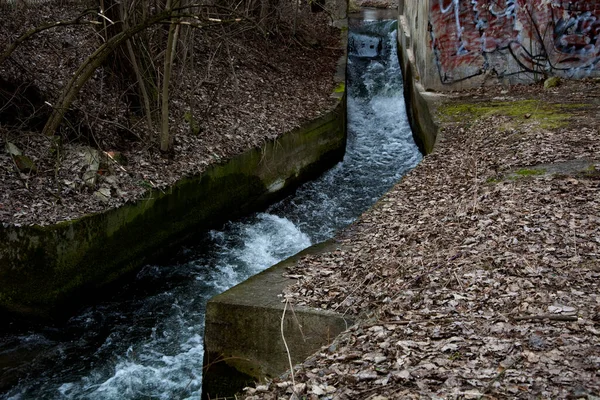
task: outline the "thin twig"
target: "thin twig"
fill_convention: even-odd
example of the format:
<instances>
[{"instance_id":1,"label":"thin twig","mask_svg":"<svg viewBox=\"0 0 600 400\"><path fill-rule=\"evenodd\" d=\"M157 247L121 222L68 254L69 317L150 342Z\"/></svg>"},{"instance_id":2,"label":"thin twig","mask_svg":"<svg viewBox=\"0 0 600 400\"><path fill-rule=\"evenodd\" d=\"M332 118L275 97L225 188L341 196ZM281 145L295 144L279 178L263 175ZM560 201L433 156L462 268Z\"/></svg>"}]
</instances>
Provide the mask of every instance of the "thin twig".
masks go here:
<instances>
[{"instance_id":1,"label":"thin twig","mask_svg":"<svg viewBox=\"0 0 600 400\"><path fill-rule=\"evenodd\" d=\"M287 344L284 333L284 325L285 315L287 307L289 301L290 300L286 299L283 312L281 319L281 334L288 358L289 363L292 382L292 383L295 389L295 380L293 366L291 357L288 345Z\"/></svg>"}]
</instances>

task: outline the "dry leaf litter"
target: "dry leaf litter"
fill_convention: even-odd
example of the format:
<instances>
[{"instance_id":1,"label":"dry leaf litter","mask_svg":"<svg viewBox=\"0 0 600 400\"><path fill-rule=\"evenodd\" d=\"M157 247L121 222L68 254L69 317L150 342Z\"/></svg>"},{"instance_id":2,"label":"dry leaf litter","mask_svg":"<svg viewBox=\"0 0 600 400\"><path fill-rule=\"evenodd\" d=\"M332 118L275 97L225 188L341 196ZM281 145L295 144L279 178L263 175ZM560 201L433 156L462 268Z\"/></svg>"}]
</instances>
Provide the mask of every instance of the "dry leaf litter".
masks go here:
<instances>
[{"instance_id":1,"label":"dry leaf litter","mask_svg":"<svg viewBox=\"0 0 600 400\"><path fill-rule=\"evenodd\" d=\"M524 99L573 104L570 117L558 126L544 127L544 121L529 115L492 113L478 116L460 115L450 119L442 117L444 127L434 151L361 218L338 236L339 251L303 258L288 274L300 278L285 294L287 301L359 317L360 322L337 338L333 343L296 367L293 382L290 375L246 391L246 399L364 399L377 400L423 398L439 399L558 398L597 399L600 394L600 265L598 261L600 242L600 180L597 81L569 82L549 93L539 86L478 90L455 97L453 102L514 101ZM535 172L536 165L547 165Z\"/></svg>"},{"instance_id":2,"label":"dry leaf litter","mask_svg":"<svg viewBox=\"0 0 600 400\"><path fill-rule=\"evenodd\" d=\"M291 24L281 23L267 39L249 24L193 30L193 47L185 60L177 59L171 91L170 124L174 142L173 152L167 157L159 153L157 126L149 130L142 115L133 114L128 104L128 94L114 84L114 77L104 67L97 70L94 76L83 88L69 115L70 122L63 124L62 141L39 134L51 105L77 68L102 41L94 25L67 26L44 31L20 45L12 56L0 66L0 95L12 99L11 84L37 93L28 104L20 104L21 111L31 108L33 113L4 125L0 119L0 223L7 225L46 225L78 218L87 213L99 212L141 199L152 189L164 189L183 177L198 174L209 166L256 147L325 113L337 104L332 96L337 61L343 53L340 49L340 31L329 26L329 17L323 13L311 14L309 5L303 4L300 9L297 36L292 35ZM0 50L7 46L28 30L44 23L74 19L85 9L86 4L40 2L26 10L3 7L0 11ZM9 143L33 162L35 168L16 168L8 148Z\"/></svg>"}]
</instances>

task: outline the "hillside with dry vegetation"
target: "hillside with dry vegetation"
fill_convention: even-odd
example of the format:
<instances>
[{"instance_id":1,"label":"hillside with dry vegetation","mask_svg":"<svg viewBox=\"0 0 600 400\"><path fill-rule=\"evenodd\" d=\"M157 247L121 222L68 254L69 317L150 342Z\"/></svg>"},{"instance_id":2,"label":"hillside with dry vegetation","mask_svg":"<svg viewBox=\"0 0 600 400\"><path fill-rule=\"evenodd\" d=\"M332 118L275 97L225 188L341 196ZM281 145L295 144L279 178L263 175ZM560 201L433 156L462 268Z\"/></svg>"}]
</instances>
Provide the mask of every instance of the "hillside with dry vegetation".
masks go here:
<instances>
[{"instance_id":1,"label":"hillside with dry vegetation","mask_svg":"<svg viewBox=\"0 0 600 400\"><path fill-rule=\"evenodd\" d=\"M316 10L305 3L262 1L235 2L131 1L122 2L49 0L37 2L4 2L0 6L0 221L4 224L49 224L71 219L139 199L149 189L166 187L180 178L201 172L208 166L263 143L329 110L334 103L330 97L337 60L340 56L339 31L331 26L331 10Z\"/></svg>"}]
</instances>

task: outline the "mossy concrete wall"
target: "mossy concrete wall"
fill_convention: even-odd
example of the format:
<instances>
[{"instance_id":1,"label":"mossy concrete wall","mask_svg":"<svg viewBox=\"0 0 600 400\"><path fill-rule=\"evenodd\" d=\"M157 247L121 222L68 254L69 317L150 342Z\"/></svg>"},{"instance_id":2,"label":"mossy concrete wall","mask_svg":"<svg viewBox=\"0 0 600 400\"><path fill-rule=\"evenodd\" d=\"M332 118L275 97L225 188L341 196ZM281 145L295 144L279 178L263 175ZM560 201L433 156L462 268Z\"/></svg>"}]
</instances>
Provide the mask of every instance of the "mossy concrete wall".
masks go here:
<instances>
[{"instance_id":1,"label":"mossy concrete wall","mask_svg":"<svg viewBox=\"0 0 600 400\"><path fill-rule=\"evenodd\" d=\"M345 151L346 137L345 100L342 96L334 110L319 118L266 144L262 148L252 149L222 164L212 166L201 175L183 179L165 191L149 191L143 200L101 213L85 216L80 219L49 226L0 226L0 310L42 317L52 317L58 310L72 308L75 299L94 291L152 260L166 246L177 242L193 230L213 227L228 220L251 212L288 193L300 184L317 176L341 160Z\"/></svg>"},{"instance_id":2,"label":"mossy concrete wall","mask_svg":"<svg viewBox=\"0 0 600 400\"><path fill-rule=\"evenodd\" d=\"M409 2L405 5L403 1L400 1L401 6L398 21L398 54L404 82L404 94L408 117L415 141L423 154L428 154L432 152L436 141L438 130L438 125L434 118L434 112L441 96L435 93L426 91L424 86L422 85L417 65L417 59L413 51L413 42L422 38L415 39L412 35L412 31L406 17L403 13L405 7L410 10L413 7L422 8L416 3Z\"/></svg>"},{"instance_id":3,"label":"mossy concrete wall","mask_svg":"<svg viewBox=\"0 0 600 400\"><path fill-rule=\"evenodd\" d=\"M284 336L289 350L289 355L293 364L301 362L323 346L331 343L336 336L353 324L352 320L334 312L304 307L287 307L281 332L281 325L285 304L281 296L282 291L295 281L285 276L286 268L304 255L332 251L338 247L332 240L309 248L213 298L207 303L205 334L205 347L203 381L203 398L223 398L233 396L242 389L255 381L277 376L289 369L288 353L284 343Z\"/></svg>"}]
</instances>

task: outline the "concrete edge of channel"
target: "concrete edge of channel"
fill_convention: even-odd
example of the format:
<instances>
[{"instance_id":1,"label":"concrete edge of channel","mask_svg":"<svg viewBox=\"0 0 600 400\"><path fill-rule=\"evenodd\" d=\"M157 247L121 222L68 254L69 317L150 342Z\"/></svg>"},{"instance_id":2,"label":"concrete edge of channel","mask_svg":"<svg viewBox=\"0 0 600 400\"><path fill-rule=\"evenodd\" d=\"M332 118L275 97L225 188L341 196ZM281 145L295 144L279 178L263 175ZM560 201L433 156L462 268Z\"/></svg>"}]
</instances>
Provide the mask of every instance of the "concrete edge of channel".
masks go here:
<instances>
[{"instance_id":1,"label":"concrete edge of channel","mask_svg":"<svg viewBox=\"0 0 600 400\"><path fill-rule=\"evenodd\" d=\"M293 279L285 276L286 268L294 264L303 256L331 252L341 247L339 243L332 240L312 246L213 298L207 304L205 332L205 351L203 381L203 398L208 399L231 397L252 383L281 375L290 368L290 358L293 365L302 362L321 348L330 344L336 337L354 324L354 320L336 312L305 307L283 310L286 306L281 294L285 288L294 283ZM432 153L438 134L440 122L435 120L435 110L446 97L440 94L426 91L419 81L410 45L410 33L403 28L403 16L399 14L398 33L399 56L403 74L407 112L415 140L424 154Z\"/></svg>"},{"instance_id":2,"label":"concrete edge of channel","mask_svg":"<svg viewBox=\"0 0 600 400\"><path fill-rule=\"evenodd\" d=\"M221 294L214 297L208 302L206 312L203 384L203 398L222 398L234 395L253 382L279 376L290 368L290 359L293 364L300 363L319 349L330 344L339 334L351 327L355 323L352 319L335 312L286 304L281 294L286 287L294 283L294 279L285 276L286 268L294 264L303 256L334 251L341 246L331 239L326 242L312 246L264 271Z\"/></svg>"}]
</instances>

